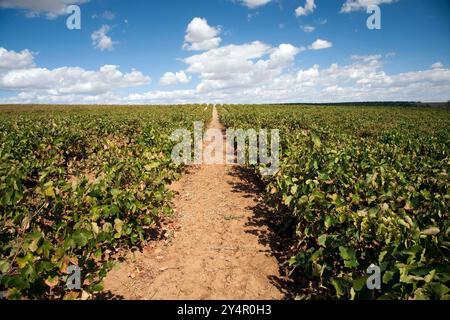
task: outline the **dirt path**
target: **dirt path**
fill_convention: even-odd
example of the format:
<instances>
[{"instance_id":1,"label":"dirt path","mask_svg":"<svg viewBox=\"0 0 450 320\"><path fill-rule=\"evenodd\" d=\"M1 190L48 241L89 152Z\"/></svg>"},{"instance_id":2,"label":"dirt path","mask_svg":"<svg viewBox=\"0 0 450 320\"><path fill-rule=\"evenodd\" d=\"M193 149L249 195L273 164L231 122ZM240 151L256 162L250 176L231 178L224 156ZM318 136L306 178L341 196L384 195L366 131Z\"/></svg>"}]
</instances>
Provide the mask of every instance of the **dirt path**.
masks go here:
<instances>
[{"instance_id":1,"label":"dirt path","mask_svg":"<svg viewBox=\"0 0 450 320\"><path fill-rule=\"evenodd\" d=\"M171 187L178 195L173 199L176 216L168 226L165 240L152 242L142 251L131 256L114 270L110 272L105 282L105 291L110 294L128 299L158 300L163 299L282 299L284 295L277 281L280 277L277 259L272 255L270 245L260 237L269 233L268 229L260 219L255 219L255 208L261 200L256 189L241 177L237 172L237 167L224 165L202 165L190 170L183 178ZM218 119L217 111L214 107L212 122L208 128L224 129Z\"/></svg>"}]
</instances>

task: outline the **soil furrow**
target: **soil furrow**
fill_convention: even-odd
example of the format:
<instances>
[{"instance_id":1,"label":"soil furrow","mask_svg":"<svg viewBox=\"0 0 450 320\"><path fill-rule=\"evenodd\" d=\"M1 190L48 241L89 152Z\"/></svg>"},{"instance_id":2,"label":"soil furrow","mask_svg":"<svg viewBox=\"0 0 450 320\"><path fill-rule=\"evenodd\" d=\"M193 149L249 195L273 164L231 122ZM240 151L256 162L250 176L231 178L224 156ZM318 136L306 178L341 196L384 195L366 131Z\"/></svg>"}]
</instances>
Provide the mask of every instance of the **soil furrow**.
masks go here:
<instances>
[{"instance_id":1,"label":"soil furrow","mask_svg":"<svg viewBox=\"0 0 450 320\"><path fill-rule=\"evenodd\" d=\"M270 244L262 240L262 236L270 232L262 219L255 219L255 207L261 207L261 198L256 187L243 178L239 173L239 167L227 165L200 165L193 168L171 187L177 194L173 201L176 214L170 229L164 240L152 242L140 252L134 254L108 274L105 283L105 291L113 296L128 299L158 300L167 299L187 299L191 300L204 299L250 299L282 299L284 295L282 288L278 285L280 277L278 261L271 253ZM224 129L219 120L215 107L209 128Z\"/></svg>"}]
</instances>

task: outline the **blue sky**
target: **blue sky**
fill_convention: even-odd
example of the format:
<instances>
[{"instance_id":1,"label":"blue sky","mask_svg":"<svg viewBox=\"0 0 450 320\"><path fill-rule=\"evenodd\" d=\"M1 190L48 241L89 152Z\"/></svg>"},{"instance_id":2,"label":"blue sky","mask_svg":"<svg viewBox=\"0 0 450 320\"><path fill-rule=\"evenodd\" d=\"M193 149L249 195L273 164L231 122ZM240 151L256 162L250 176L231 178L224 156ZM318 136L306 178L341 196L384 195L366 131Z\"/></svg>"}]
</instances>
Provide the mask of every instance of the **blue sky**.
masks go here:
<instances>
[{"instance_id":1,"label":"blue sky","mask_svg":"<svg viewBox=\"0 0 450 320\"><path fill-rule=\"evenodd\" d=\"M361 101L372 100L416 100L437 101L450 100L450 1L446 0L222 0L131 0L127 1L113 0L0 0L0 103L154 103L225 102L229 103ZM67 30L65 8L70 4L78 4L81 10L81 30ZM381 13L381 30L369 30L366 25L368 4L380 5Z\"/></svg>"}]
</instances>

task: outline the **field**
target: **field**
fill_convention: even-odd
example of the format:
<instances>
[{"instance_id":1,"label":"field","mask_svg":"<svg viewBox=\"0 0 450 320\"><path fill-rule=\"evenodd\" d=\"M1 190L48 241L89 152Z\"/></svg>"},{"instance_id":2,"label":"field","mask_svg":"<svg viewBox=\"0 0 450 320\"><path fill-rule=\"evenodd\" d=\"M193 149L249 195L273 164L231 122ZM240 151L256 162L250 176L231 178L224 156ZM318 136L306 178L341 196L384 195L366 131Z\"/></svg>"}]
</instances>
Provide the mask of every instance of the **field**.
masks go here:
<instances>
[{"instance_id":1,"label":"field","mask_svg":"<svg viewBox=\"0 0 450 320\"><path fill-rule=\"evenodd\" d=\"M61 297L67 276L66 271L69 264L86 265L90 268L84 271L85 281L83 288L90 292L102 290L100 284L109 267L109 255L123 246L139 246L145 239L146 231L160 214L170 214L170 193L166 186L180 176L181 168L172 164L170 155L173 145L169 138L172 131L180 127L189 127L194 120L209 120L211 108L201 106L168 108L164 107L22 107L1 108L0 135L0 216L0 270L4 275L1 282L8 290L8 298L42 298Z\"/></svg>"},{"instance_id":2,"label":"field","mask_svg":"<svg viewBox=\"0 0 450 320\"><path fill-rule=\"evenodd\" d=\"M279 222L275 231L290 239L283 248L291 254L286 264L280 263L294 284L290 290L300 299L448 299L450 278L449 258L449 169L450 109L403 107L301 106L221 105L216 107L221 123L227 128L279 129L281 137L281 166L274 176L260 177L258 165L245 167L266 190L260 191L268 212ZM151 231L159 227L158 218L173 215L172 192L168 186L184 175L183 167L172 163L171 154L174 143L169 138L174 129L185 128L191 130L194 121L210 122L214 108L204 105L187 106L97 107L79 106L4 106L0 108L0 270L2 274L0 291L6 290L8 299L30 298L69 299L102 291L104 279L113 266L116 253L135 247L145 247ZM83 265L82 292L66 289L69 265ZM366 285L368 276L366 270L370 265L379 266L382 273L382 290L369 290Z\"/></svg>"},{"instance_id":3,"label":"field","mask_svg":"<svg viewBox=\"0 0 450 320\"><path fill-rule=\"evenodd\" d=\"M289 263L311 281L304 291L304 297L315 297L409 299L448 299L449 269L449 188L448 171L449 167L450 115L448 110L408 108L357 107L261 107L225 106L220 109L222 122L228 127L282 128L282 165L275 176L265 180L268 200L285 219L294 219L297 247ZM379 297L366 288L366 269L372 264L380 266L383 276L383 294Z\"/></svg>"}]
</instances>

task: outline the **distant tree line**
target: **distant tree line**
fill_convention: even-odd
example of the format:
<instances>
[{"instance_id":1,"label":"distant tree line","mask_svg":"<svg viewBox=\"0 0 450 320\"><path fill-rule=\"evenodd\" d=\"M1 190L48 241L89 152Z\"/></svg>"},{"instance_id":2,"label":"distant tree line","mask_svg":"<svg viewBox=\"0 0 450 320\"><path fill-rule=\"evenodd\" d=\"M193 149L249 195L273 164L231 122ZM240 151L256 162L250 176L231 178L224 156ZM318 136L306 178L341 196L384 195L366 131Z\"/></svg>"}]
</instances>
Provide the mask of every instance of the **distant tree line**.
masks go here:
<instances>
[{"instance_id":1,"label":"distant tree line","mask_svg":"<svg viewBox=\"0 0 450 320\"><path fill-rule=\"evenodd\" d=\"M444 102L425 102L403 101L390 101L374 102L369 101L365 102L351 102L329 103L290 103L270 104L273 105L291 105L314 106L362 106L383 107L431 107L450 108L450 101Z\"/></svg>"}]
</instances>

